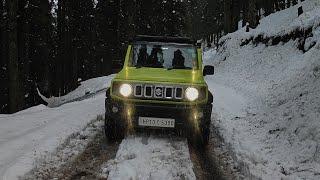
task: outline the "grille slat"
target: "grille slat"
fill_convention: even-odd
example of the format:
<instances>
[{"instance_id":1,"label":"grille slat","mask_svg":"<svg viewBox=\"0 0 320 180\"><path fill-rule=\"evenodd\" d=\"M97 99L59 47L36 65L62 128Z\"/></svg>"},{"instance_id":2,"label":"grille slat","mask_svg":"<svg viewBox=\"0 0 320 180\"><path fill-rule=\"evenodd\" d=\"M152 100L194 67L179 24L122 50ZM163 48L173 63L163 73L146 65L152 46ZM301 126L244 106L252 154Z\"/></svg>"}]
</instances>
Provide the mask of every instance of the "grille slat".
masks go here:
<instances>
[{"instance_id":1,"label":"grille slat","mask_svg":"<svg viewBox=\"0 0 320 180\"><path fill-rule=\"evenodd\" d=\"M143 89L142 85L136 85L135 88L134 92L134 96L138 97L142 97L143 95Z\"/></svg>"},{"instance_id":2,"label":"grille slat","mask_svg":"<svg viewBox=\"0 0 320 180\"><path fill-rule=\"evenodd\" d=\"M183 88L179 87L178 87L176 88L175 89L175 99L182 99L183 97Z\"/></svg>"},{"instance_id":3,"label":"grille slat","mask_svg":"<svg viewBox=\"0 0 320 180\"><path fill-rule=\"evenodd\" d=\"M144 90L144 97L148 98L152 98L153 96L153 86L149 85L145 85Z\"/></svg>"},{"instance_id":4,"label":"grille slat","mask_svg":"<svg viewBox=\"0 0 320 180\"><path fill-rule=\"evenodd\" d=\"M142 84L138 84L134 86L134 96L138 98L143 98L150 99L154 98L154 99L181 100L183 99L184 89L183 87L170 86L160 85Z\"/></svg>"},{"instance_id":5,"label":"grille slat","mask_svg":"<svg viewBox=\"0 0 320 180\"><path fill-rule=\"evenodd\" d=\"M165 90L165 98L168 99L172 99L173 97L173 95L174 91L173 93L174 88L172 87L166 87Z\"/></svg>"}]
</instances>

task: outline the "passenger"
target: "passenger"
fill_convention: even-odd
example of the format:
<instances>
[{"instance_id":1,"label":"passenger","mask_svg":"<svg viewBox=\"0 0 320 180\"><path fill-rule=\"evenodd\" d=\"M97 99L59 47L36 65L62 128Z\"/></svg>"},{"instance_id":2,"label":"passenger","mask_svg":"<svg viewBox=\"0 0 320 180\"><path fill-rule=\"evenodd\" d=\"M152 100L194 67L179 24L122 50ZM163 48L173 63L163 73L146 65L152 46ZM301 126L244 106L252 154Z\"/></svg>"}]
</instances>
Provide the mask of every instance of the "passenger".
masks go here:
<instances>
[{"instance_id":1,"label":"passenger","mask_svg":"<svg viewBox=\"0 0 320 180\"><path fill-rule=\"evenodd\" d=\"M140 49L139 50L137 64L137 66L144 66L146 64L148 57L147 49L146 45L142 45Z\"/></svg>"},{"instance_id":2,"label":"passenger","mask_svg":"<svg viewBox=\"0 0 320 180\"><path fill-rule=\"evenodd\" d=\"M161 63L159 62L158 57L159 47L154 47L151 52L150 56L149 56L146 64L145 65L146 67L150 67L159 68L163 67Z\"/></svg>"},{"instance_id":3,"label":"passenger","mask_svg":"<svg viewBox=\"0 0 320 180\"><path fill-rule=\"evenodd\" d=\"M174 57L172 61L172 67L175 69L185 69L185 64L184 66L185 59L182 54L182 53L178 48L178 50L174 52Z\"/></svg>"}]
</instances>

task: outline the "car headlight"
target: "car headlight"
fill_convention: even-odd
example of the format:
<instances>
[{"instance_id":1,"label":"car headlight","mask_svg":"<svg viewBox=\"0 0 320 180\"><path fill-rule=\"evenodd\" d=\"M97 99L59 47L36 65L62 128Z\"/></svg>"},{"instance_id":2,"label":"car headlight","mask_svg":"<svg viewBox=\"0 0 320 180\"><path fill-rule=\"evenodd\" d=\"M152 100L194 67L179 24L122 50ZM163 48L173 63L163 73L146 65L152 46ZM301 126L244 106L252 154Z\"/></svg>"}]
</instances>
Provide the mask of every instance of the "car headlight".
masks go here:
<instances>
[{"instance_id":1,"label":"car headlight","mask_svg":"<svg viewBox=\"0 0 320 180\"><path fill-rule=\"evenodd\" d=\"M190 87L188 88L187 88L185 92L186 98L190 101L194 101L199 98L199 92L196 88Z\"/></svg>"},{"instance_id":2,"label":"car headlight","mask_svg":"<svg viewBox=\"0 0 320 180\"><path fill-rule=\"evenodd\" d=\"M119 89L120 94L125 97L128 97L132 94L133 90L132 86L128 84L122 84Z\"/></svg>"}]
</instances>

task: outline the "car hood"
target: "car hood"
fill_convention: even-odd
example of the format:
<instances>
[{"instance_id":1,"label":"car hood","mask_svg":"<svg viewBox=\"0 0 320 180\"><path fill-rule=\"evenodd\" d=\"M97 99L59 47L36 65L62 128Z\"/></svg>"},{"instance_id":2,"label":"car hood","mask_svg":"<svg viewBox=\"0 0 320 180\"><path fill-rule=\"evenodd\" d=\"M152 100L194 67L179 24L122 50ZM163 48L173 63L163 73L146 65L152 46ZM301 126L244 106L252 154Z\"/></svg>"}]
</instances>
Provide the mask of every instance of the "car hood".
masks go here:
<instances>
[{"instance_id":1,"label":"car hood","mask_svg":"<svg viewBox=\"0 0 320 180\"><path fill-rule=\"evenodd\" d=\"M138 81L164 82L173 83L193 83L199 84L204 83L204 79L202 73L202 71L198 70L173 69L169 70L161 68L151 68L141 67L143 68L125 67L120 73L119 72L115 78L117 80Z\"/></svg>"}]
</instances>

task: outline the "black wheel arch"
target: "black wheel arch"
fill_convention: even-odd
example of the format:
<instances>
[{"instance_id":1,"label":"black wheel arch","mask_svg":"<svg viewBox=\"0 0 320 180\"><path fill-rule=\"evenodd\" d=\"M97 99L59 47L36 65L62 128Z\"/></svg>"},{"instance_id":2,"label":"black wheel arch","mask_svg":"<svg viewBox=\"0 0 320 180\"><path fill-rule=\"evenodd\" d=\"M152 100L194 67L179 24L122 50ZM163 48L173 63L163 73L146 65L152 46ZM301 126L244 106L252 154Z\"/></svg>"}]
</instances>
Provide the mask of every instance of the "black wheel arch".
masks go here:
<instances>
[{"instance_id":1,"label":"black wheel arch","mask_svg":"<svg viewBox=\"0 0 320 180\"><path fill-rule=\"evenodd\" d=\"M206 103L211 104L213 103L213 97L212 93L208 90L208 102Z\"/></svg>"}]
</instances>

